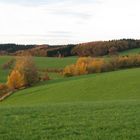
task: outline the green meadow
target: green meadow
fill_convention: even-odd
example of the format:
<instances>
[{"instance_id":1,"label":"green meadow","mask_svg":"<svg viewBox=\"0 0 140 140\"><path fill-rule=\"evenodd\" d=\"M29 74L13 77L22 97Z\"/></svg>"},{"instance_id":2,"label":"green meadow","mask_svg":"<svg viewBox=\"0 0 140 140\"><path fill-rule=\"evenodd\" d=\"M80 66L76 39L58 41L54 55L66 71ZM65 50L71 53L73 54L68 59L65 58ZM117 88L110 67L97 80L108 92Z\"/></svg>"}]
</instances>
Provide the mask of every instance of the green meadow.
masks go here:
<instances>
[{"instance_id":1,"label":"green meadow","mask_svg":"<svg viewBox=\"0 0 140 140\"><path fill-rule=\"evenodd\" d=\"M134 48L136 49L131 49L124 51L123 51L118 54L123 55L131 55L140 54L140 48Z\"/></svg>"},{"instance_id":2,"label":"green meadow","mask_svg":"<svg viewBox=\"0 0 140 140\"><path fill-rule=\"evenodd\" d=\"M53 80L42 82L29 88L23 90L19 90L2 102L0 102L0 140L139 140L140 138L140 68L134 68L132 69L120 70L116 71L103 73L80 76L68 78L65 78L57 74L49 73ZM38 67L43 69L48 68L64 68L65 66L76 62L77 57L60 58L48 58L36 57L34 60ZM0 82L5 82L8 72L0 69ZM1 66L12 57L4 56L0 58L0 66ZM124 53L128 54L129 52Z\"/></svg>"}]
</instances>

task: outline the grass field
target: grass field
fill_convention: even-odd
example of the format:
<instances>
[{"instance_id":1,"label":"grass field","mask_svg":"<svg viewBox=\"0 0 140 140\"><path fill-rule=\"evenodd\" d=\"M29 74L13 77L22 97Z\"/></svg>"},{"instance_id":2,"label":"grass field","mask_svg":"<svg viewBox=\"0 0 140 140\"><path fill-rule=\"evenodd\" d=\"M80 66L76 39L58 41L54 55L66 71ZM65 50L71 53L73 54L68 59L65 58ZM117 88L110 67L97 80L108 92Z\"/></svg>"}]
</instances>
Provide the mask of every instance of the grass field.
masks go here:
<instances>
[{"instance_id":1,"label":"grass field","mask_svg":"<svg viewBox=\"0 0 140 140\"><path fill-rule=\"evenodd\" d=\"M140 89L139 84L140 78L140 69L138 68L136 69L125 70L119 71L111 72L100 74L87 75L78 77L67 78L54 80L46 82L43 83L37 86L22 90L18 92L12 96L7 100L4 103L11 105L14 103L14 105L20 105L18 104L25 105L34 105L32 104L39 105L44 102L46 103L67 102L76 101L74 102L80 101L78 102L85 101L95 101L114 100L139 99L140 95Z\"/></svg>"},{"instance_id":2,"label":"grass field","mask_svg":"<svg viewBox=\"0 0 140 140\"><path fill-rule=\"evenodd\" d=\"M3 140L93 140L91 139L98 140L139 140L140 136L140 101L117 101L115 102L94 102L80 103L58 104L47 104L43 106L21 107L6 107L0 107L0 113L1 111L0 118L1 121L0 126L0 139Z\"/></svg>"},{"instance_id":3,"label":"grass field","mask_svg":"<svg viewBox=\"0 0 140 140\"><path fill-rule=\"evenodd\" d=\"M121 55L129 55L132 54L130 55L140 54L140 48L135 48L137 49L131 49L118 53Z\"/></svg>"},{"instance_id":4,"label":"grass field","mask_svg":"<svg viewBox=\"0 0 140 140\"><path fill-rule=\"evenodd\" d=\"M139 87L140 79L140 70L139 68L133 69L111 72L100 74L96 74L65 79L59 79L46 82L40 84L40 85L24 90L19 91L10 97L0 104L0 121L1 119L0 128L0 139L5 140L29 140L27 139L36 140L40 139L43 140L85 140L92 140L90 139L99 140L139 140L140 136L140 85Z\"/></svg>"},{"instance_id":5,"label":"grass field","mask_svg":"<svg viewBox=\"0 0 140 140\"><path fill-rule=\"evenodd\" d=\"M76 56L72 57L59 58L49 57L33 57L34 61L39 68L63 68L67 65L74 63L76 63L74 62L78 59L77 58ZM0 66L1 66L5 63L12 58L13 58L15 57L7 56L0 56Z\"/></svg>"},{"instance_id":6,"label":"grass field","mask_svg":"<svg viewBox=\"0 0 140 140\"><path fill-rule=\"evenodd\" d=\"M131 49L120 52L118 52L118 55L121 56L131 55L135 55L140 54L140 48L134 48L136 49ZM104 55L106 56L100 57L102 58L109 59L113 57L109 55Z\"/></svg>"},{"instance_id":7,"label":"grass field","mask_svg":"<svg viewBox=\"0 0 140 140\"><path fill-rule=\"evenodd\" d=\"M2 102L0 102L0 140L93 140L139 140L140 136L140 85L139 87L140 79L140 68L132 69L118 71L99 74L95 74L68 78L62 78L62 76L52 73L48 73L53 80L39 83L33 87L23 90L17 92ZM52 58L34 57L35 62L38 67L43 69L48 68L63 68L67 65L74 63L77 59L77 57L60 58ZM0 69L0 82L5 82L9 71ZM6 62L12 58L8 56L0 56L0 67ZM135 54L139 52L139 49L133 49L133 50L120 53L122 55Z\"/></svg>"}]
</instances>

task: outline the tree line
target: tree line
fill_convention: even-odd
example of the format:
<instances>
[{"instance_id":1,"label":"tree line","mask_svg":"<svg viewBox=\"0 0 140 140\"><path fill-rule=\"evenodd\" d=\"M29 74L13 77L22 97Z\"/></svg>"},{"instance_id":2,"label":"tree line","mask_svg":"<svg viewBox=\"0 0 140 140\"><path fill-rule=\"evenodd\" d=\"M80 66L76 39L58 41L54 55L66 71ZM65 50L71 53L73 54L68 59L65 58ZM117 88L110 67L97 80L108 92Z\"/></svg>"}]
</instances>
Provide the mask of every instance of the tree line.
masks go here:
<instances>
[{"instance_id":1,"label":"tree line","mask_svg":"<svg viewBox=\"0 0 140 140\"><path fill-rule=\"evenodd\" d=\"M129 49L140 48L140 40L128 39L120 39L122 40L117 40L105 41L101 41L93 42L78 44L72 51L73 54L83 57L84 56L89 56L93 57L102 56L110 54L112 55L113 54L117 54L119 52L124 51Z\"/></svg>"},{"instance_id":2,"label":"tree line","mask_svg":"<svg viewBox=\"0 0 140 140\"><path fill-rule=\"evenodd\" d=\"M27 45L9 44L0 44L0 55L21 55L28 54L33 56L56 57L65 57L70 56L77 55L81 57L85 56L89 56L94 57L108 55L115 55L119 52L124 51L129 49L140 48L140 40L128 39L123 39L119 40L101 41L92 42L77 44L59 45Z\"/></svg>"},{"instance_id":3,"label":"tree line","mask_svg":"<svg viewBox=\"0 0 140 140\"><path fill-rule=\"evenodd\" d=\"M35 47L35 45L25 45L11 44L0 44L0 51L4 51L8 53L12 53L17 51L20 50L25 50L30 49Z\"/></svg>"},{"instance_id":4,"label":"tree line","mask_svg":"<svg viewBox=\"0 0 140 140\"><path fill-rule=\"evenodd\" d=\"M72 56L73 54L71 53L72 49L77 45L70 44L66 45L26 45L10 44L0 44L0 55L17 55L15 56L24 55L40 56L45 57L61 57Z\"/></svg>"}]
</instances>

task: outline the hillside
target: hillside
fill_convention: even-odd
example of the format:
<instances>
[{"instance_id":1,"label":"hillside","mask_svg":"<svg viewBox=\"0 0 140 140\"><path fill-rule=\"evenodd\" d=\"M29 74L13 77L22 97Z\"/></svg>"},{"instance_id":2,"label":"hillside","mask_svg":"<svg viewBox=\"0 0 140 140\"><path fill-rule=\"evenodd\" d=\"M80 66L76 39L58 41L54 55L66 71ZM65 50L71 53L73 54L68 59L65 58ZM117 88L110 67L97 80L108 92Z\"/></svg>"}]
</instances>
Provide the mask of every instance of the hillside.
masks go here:
<instances>
[{"instance_id":1,"label":"hillside","mask_svg":"<svg viewBox=\"0 0 140 140\"><path fill-rule=\"evenodd\" d=\"M16 93L3 103L3 104L18 105L34 105L48 103L64 102L65 103L70 102L93 101L124 100L133 100L131 99L139 100L140 98L139 92L140 92L139 84L140 78L139 80L140 70L139 68L135 69L125 70L120 71L104 73L105 74L99 74L84 76L69 78L62 79L58 80L50 81L41 85L36 86Z\"/></svg>"},{"instance_id":2,"label":"hillside","mask_svg":"<svg viewBox=\"0 0 140 140\"><path fill-rule=\"evenodd\" d=\"M139 82L140 68L136 69L132 69L93 75L84 76L76 77L65 79L55 80L43 83L40 85L33 87L29 89L19 91L10 97L0 104L0 111L1 113L0 118L1 122L0 129L0 139L20 139L24 140L29 139L45 139L56 140L60 139L69 140L74 139L78 140L91 139L97 140L102 139L110 140L114 139L121 140L127 139L128 140L138 140L140 136L139 134L140 126L140 109L139 111L140 103L140 91Z\"/></svg>"},{"instance_id":3,"label":"hillside","mask_svg":"<svg viewBox=\"0 0 140 140\"><path fill-rule=\"evenodd\" d=\"M2 102L0 102L0 118L1 122L0 129L0 139L5 140L17 139L24 140L32 139L39 140L37 139L46 140L57 140L61 139L68 140L74 139L79 140L95 139L96 140L110 140L114 139L121 140L127 139L128 140L139 140L140 134L139 132L140 128L140 89L139 85L140 81L140 68L132 68L134 69L129 69L110 72L80 76L68 78L65 78L55 73L50 73L52 80L48 81L41 82L29 88L23 90L19 90L9 97ZM76 62L77 57L58 58L34 57L33 58L36 64L40 69L52 68L64 68L65 66ZM0 69L1 82L5 82L8 74L9 70L4 70ZM11 56L0 56L0 66L1 66L12 58ZM126 52L126 54L132 54L130 50L130 52ZM136 49L135 52L139 52Z\"/></svg>"}]
</instances>

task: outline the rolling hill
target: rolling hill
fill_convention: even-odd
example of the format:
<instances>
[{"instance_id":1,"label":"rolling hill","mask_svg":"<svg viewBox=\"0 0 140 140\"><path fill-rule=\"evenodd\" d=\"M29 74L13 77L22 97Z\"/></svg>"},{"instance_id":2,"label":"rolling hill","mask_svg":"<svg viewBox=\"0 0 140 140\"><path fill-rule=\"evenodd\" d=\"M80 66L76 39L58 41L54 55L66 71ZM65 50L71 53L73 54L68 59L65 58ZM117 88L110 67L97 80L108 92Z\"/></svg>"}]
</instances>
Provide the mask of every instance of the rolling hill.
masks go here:
<instances>
[{"instance_id":1,"label":"rolling hill","mask_svg":"<svg viewBox=\"0 0 140 140\"><path fill-rule=\"evenodd\" d=\"M0 139L4 139L8 140L13 139L39 139L54 140L63 139L69 140L73 139L80 140L88 139L101 140L125 140L123 139L132 140L138 140L140 136L140 93L140 89L139 85L140 79L140 68L134 69L124 70L99 74L88 75L77 77L67 78L54 80L42 83L41 84L31 88L19 91L10 97L0 104L0 118L1 122L0 129Z\"/></svg>"},{"instance_id":2,"label":"rolling hill","mask_svg":"<svg viewBox=\"0 0 140 140\"><path fill-rule=\"evenodd\" d=\"M124 70L113 72L111 72L100 74L87 75L78 77L67 78L54 80L42 83L42 84L23 90L20 91L16 93L7 100L3 102L5 104L16 105L35 105L39 104L38 105L46 103L57 103L65 102L63 103L71 102L92 101L97 101L124 100L129 100L135 99L133 100L139 99L140 95L139 94L140 90L139 83L140 69L138 68L136 69Z\"/></svg>"}]
</instances>

